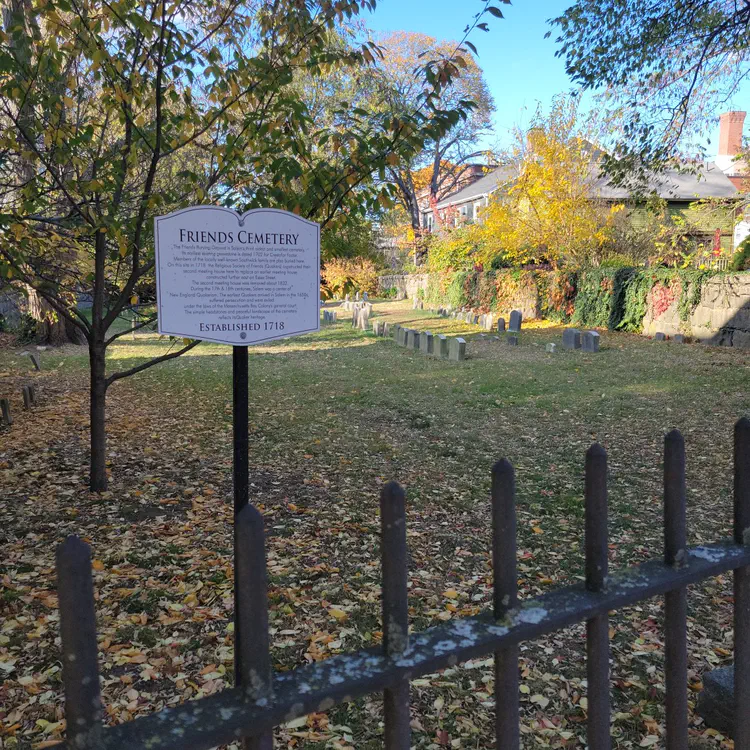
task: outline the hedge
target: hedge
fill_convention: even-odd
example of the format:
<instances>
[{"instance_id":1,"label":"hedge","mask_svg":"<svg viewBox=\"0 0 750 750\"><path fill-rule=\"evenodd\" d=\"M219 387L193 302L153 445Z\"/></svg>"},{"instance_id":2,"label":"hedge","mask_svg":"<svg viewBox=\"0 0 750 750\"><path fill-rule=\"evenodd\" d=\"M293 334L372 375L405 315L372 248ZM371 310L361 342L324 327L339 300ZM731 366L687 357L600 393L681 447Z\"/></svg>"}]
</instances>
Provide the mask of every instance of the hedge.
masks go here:
<instances>
[{"instance_id":1,"label":"hedge","mask_svg":"<svg viewBox=\"0 0 750 750\"><path fill-rule=\"evenodd\" d=\"M481 312L506 312L522 304L533 305L539 316L555 321L588 327L636 332L640 330L650 302L658 312L665 310L677 299L681 321L687 321L700 300L703 282L716 272L702 270L657 268L651 269L620 267L555 271L531 269L478 272L451 272L430 274L424 300L430 305L472 309Z\"/></svg>"}]
</instances>

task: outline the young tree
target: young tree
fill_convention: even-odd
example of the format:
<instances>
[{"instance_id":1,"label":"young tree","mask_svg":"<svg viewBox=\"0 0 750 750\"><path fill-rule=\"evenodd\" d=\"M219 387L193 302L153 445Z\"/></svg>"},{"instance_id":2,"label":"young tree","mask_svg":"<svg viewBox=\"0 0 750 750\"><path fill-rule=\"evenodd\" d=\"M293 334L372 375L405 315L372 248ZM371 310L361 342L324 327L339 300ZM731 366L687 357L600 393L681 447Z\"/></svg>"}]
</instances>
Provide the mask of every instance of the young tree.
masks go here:
<instances>
[{"instance_id":1,"label":"young tree","mask_svg":"<svg viewBox=\"0 0 750 750\"><path fill-rule=\"evenodd\" d=\"M425 60L429 66L431 59L452 59L451 83L442 87L433 100L436 112L460 109L467 113L450 130L437 132L411 160L390 164L386 177L398 187L400 201L409 214L413 231L418 236L421 228L420 197L423 192L432 206L459 187L467 177L472 162L487 155L477 146L490 127L494 104L482 72L471 52L455 42L443 41L418 33L397 32L379 40L383 50L383 58L378 63L372 80L373 96L380 107L396 116L412 111L430 92L432 82L424 74Z\"/></svg>"},{"instance_id":2,"label":"young tree","mask_svg":"<svg viewBox=\"0 0 750 750\"><path fill-rule=\"evenodd\" d=\"M473 230L480 249L476 259L484 265L490 265L496 256L513 265L543 261L555 264L600 262L608 239L611 222L622 206L604 206L592 198L592 185L598 176L600 160L605 154L595 146L596 134L590 121L581 125L576 98L557 97L547 117L538 110L532 127L526 134L518 130L511 160L515 164L518 176L506 193L496 193L483 215L483 222Z\"/></svg>"},{"instance_id":3,"label":"young tree","mask_svg":"<svg viewBox=\"0 0 750 750\"><path fill-rule=\"evenodd\" d=\"M705 129L717 107L730 99L750 73L750 3L721 0L576 0L563 14L552 21L558 31L559 55L565 58L568 75L584 89L605 91L608 103L621 120L623 137L613 157L606 160L606 169L621 182L634 171L638 174L647 168L667 164L680 149L692 156L698 147L695 142Z\"/></svg>"},{"instance_id":4,"label":"young tree","mask_svg":"<svg viewBox=\"0 0 750 750\"><path fill-rule=\"evenodd\" d=\"M455 64L449 59L435 61L430 70L432 88L416 111L398 115L341 109L341 117L327 127L317 128L304 98L293 84L298 73L323 76L332 71L370 66L379 54L375 43L332 44L332 33L348 19L375 5L374 0L254 0L119 0L113 4L91 0L5 0L5 30L0 37L0 274L33 289L57 315L86 339L90 362L91 490L106 489L105 401L108 388L119 380L187 352L199 342L172 343L163 355L122 371L107 373L106 350L121 334L108 332L153 275L153 217L191 204L218 203L244 210L262 205L289 209L327 225L343 210L365 212L393 193L391 186L374 184L372 175L393 160L410 161L427 139L452 126L464 111L460 104L449 110L438 110L439 93L452 82ZM93 303L90 320L77 309L77 296L90 293ZM334 163L327 158L331 148L341 156Z\"/></svg>"}]
</instances>

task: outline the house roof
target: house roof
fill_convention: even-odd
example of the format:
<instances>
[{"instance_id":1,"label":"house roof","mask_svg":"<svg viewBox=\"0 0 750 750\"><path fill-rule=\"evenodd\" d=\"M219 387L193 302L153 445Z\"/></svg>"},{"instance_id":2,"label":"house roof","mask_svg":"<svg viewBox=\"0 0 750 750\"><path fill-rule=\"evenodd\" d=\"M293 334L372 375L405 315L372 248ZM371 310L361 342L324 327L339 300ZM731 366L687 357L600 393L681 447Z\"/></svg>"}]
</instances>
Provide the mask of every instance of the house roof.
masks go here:
<instances>
[{"instance_id":1,"label":"house roof","mask_svg":"<svg viewBox=\"0 0 750 750\"><path fill-rule=\"evenodd\" d=\"M438 210L449 206L459 204L485 196L496 190L500 186L512 180L516 174L515 169L509 165L505 165L496 168L473 182L443 199L437 204Z\"/></svg>"},{"instance_id":2,"label":"house roof","mask_svg":"<svg viewBox=\"0 0 750 750\"><path fill-rule=\"evenodd\" d=\"M707 198L724 198L736 195L738 190L723 171L713 162L705 162L694 165L693 171L685 172L671 168L659 173L653 173L648 177L644 192L648 194L655 192L660 198L670 201L691 201ZM503 165L495 169L468 185L448 196L437 204L438 210L475 200L490 194L516 177L516 169L511 165ZM607 176L592 177L592 197L604 200L627 200L633 193L632 189L613 185Z\"/></svg>"},{"instance_id":3,"label":"house roof","mask_svg":"<svg viewBox=\"0 0 750 750\"><path fill-rule=\"evenodd\" d=\"M735 196L738 190L720 168L713 162L704 162L694 165L694 171L686 172L670 169L660 173L652 173L648 178L644 193L655 193L661 198L670 201L691 201L704 198L722 198ZM607 176L599 176L592 181L592 195L597 198L608 200L627 200L634 192L626 187L613 186Z\"/></svg>"}]
</instances>

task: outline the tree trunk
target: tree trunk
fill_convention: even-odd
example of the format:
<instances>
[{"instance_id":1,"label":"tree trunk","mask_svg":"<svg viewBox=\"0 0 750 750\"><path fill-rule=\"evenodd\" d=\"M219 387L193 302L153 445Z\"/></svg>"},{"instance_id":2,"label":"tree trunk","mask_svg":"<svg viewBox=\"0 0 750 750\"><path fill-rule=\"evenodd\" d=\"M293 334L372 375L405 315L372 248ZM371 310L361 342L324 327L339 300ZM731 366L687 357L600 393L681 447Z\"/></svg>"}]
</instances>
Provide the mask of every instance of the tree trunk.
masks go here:
<instances>
[{"instance_id":1,"label":"tree trunk","mask_svg":"<svg viewBox=\"0 0 750 750\"><path fill-rule=\"evenodd\" d=\"M35 290L27 285L26 289L28 296L28 314L37 322L36 339L39 343L57 346L65 344L73 344L80 345L84 343L83 335L75 326L54 311L44 298Z\"/></svg>"},{"instance_id":2,"label":"tree trunk","mask_svg":"<svg viewBox=\"0 0 750 750\"><path fill-rule=\"evenodd\" d=\"M106 491L108 483L106 471L106 440L105 417L106 384L105 365L105 349L103 341L97 341L92 339L89 346L90 368L90 474L89 483L91 492L101 492Z\"/></svg>"}]
</instances>

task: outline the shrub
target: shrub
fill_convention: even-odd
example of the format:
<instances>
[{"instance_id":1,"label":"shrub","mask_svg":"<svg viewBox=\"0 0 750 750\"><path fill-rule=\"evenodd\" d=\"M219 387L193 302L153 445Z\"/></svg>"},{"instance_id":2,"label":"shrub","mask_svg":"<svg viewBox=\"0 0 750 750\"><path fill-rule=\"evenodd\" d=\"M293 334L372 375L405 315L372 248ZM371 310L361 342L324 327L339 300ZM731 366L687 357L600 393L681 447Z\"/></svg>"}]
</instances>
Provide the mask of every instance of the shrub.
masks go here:
<instances>
[{"instance_id":1,"label":"shrub","mask_svg":"<svg viewBox=\"0 0 750 750\"><path fill-rule=\"evenodd\" d=\"M342 297L349 293L358 291L373 294L377 291L378 281L378 269L372 260L360 257L355 259L339 258L333 258L327 262L321 274L325 287L323 291L337 297Z\"/></svg>"},{"instance_id":2,"label":"shrub","mask_svg":"<svg viewBox=\"0 0 750 750\"><path fill-rule=\"evenodd\" d=\"M746 238L739 246L732 259L730 269L733 271L741 271L750 270L750 238Z\"/></svg>"}]
</instances>

